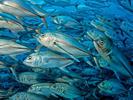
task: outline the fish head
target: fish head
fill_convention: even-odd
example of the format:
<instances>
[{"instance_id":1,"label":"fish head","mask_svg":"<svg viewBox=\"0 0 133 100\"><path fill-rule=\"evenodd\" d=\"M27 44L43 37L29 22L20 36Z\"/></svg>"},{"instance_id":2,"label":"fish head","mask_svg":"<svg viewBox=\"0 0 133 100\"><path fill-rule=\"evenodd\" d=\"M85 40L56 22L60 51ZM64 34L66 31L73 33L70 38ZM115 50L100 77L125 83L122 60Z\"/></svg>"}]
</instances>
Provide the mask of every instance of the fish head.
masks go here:
<instances>
[{"instance_id":1,"label":"fish head","mask_svg":"<svg viewBox=\"0 0 133 100\"><path fill-rule=\"evenodd\" d=\"M96 30L92 30L86 33L90 36L88 37L92 37L91 38L95 43L98 48L103 49L105 48L109 49L112 44L110 38L106 36L103 32Z\"/></svg>"},{"instance_id":2,"label":"fish head","mask_svg":"<svg viewBox=\"0 0 133 100\"><path fill-rule=\"evenodd\" d=\"M53 46L56 39L51 33L44 33L46 34L42 34L38 36L37 40L42 44L47 47L52 46Z\"/></svg>"},{"instance_id":3,"label":"fish head","mask_svg":"<svg viewBox=\"0 0 133 100\"><path fill-rule=\"evenodd\" d=\"M98 86L99 89L103 91L110 91L112 89L112 85L108 80L104 80L106 81L101 82Z\"/></svg>"},{"instance_id":4,"label":"fish head","mask_svg":"<svg viewBox=\"0 0 133 100\"><path fill-rule=\"evenodd\" d=\"M36 61L37 62L38 61L38 57L36 53L32 53L34 54L30 54L23 62L25 65L33 67L37 67Z\"/></svg>"},{"instance_id":5,"label":"fish head","mask_svg":"<svg viewBox=\"0 0 133 100\"><path fill-rule=\"evenodd\" d=\"M117 80L115 79L108 79L110 80L105 80L98 85L98 88L103 91L107 93L108 94L114 95L122 93L126 91L127 91L123 85Z\"/></svg>"}]
</instances>

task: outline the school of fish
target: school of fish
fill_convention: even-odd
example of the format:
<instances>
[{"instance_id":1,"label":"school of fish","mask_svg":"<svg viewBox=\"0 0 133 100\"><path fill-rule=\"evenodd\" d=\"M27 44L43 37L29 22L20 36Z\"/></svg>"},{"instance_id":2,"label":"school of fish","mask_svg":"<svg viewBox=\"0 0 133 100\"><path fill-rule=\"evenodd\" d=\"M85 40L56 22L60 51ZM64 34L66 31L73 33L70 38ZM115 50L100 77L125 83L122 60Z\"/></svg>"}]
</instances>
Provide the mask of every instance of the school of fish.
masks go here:
<instances>
[{"instance_id":1,"label":"school of fish","mask_svg":"<svg viewBox=\"0 0 133 100\"><path fill-rule=\"evenodd\" d=\"M0 0L0 100L133 100L133 0Z\"/></svg>"}]
</instances>

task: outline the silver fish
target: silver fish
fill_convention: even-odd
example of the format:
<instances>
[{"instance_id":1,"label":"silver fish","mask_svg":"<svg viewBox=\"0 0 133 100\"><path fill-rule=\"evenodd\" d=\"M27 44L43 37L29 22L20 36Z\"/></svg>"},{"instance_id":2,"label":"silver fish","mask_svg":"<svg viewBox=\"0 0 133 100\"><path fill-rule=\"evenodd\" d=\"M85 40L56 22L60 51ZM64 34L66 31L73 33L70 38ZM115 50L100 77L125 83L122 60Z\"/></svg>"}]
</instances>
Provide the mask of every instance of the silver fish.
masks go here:
<instances>
[{"instance_id":1,"label":"silver fish","mask_svg":"<svg viewBox=\"0 0 133 100\"><path fill-rule=\"evenodd\" d=\"M21 17L30 16L36 16L37 18L37 16L41 18L44 23L44 24L48 25L46 23L46 19L45 18L47 15L45 11L36 6L25 0L2 0L0 4L0 11L3 12L15 15L16 16L20 19Z\"/></svg>"},{"instance_id":2,"label":"silver fish","mask_svg":"<svg viewBox=\"0 0 133 100\"><path fill-rule=\"evenodd\" d=\"M25 28L20 24L19 23L10 21L0 20L0 28L6 28L12 30L10 31L17 33L15 32L25 31Z\"/></svg>"},{"instance_id":3,"label":"silver fish","mask_svg":"<svg viewBox=\"0 0 133 100\"><path fill-rule=\"evenodd\" d=\"M53 22L58 25L61 26L68 28L77 29L78 29L78 30L82 28L81 24L76 20L73 18L69 16L57 16L53 17Z\"/></svg>"},{"instance_id":4,"label":"silver fish","mask_svg":"<svg viewBox=\"0 0 133 100\"><path fill-rule=\"evenodd\" d=\"M30 91L28 92L34 91L35 94L37 92L39 94L45 94L46 96L46 93L52 94L52 93L56 95L59 95L63 97L71 99L80 97L82 95L81 91L80 91L75 87L69 84L65 83L39 83L41 84L36 84L31 86L28 91Z\"/></svg>"},{"instance_id":5,"label":"silver fish","mask_svg":"<svg viewBox=\"0 0 133 100\"><path fill-rule=\"evenodd\" d=\"M70 36L63 33L57 32L47 32L44 34L42 34L37 37L37 40L43 45L52 50L62 53L66 54L72 58L76 61L79 62L79 60L77 58L87 57L91 55L91 54L87 49L85 46L78 42L79 41L74 38Z\"/></svg>"},{"instance_id":6,"label":"silver fish","mask_svg":"<svg viewBox=\"0 0 133 100\"><path fill-rule=\"evenodd\" d=\"M97 30L93 30L87 33L93 40L94 45L99 54L103 57L106 62L107 60L107 63L111 66L107 67L116 73L115 74L118 76L121 75L121 74L126 76L129 77L133 77L133 74L131 66L129 64L127 59L126 58L117 47L114 46L110 38L107 37L104 33Z\"/></svg>"},{"instance_id":7,"label":"silver fish","mask_svg":"<svg viewBox=\"0 0 133 100\"><path fill-rule=\"evenodd\" d=\"M27 47L17 43L12 40L2 39L0 39L0 54L5 55L14 55L15 53L15 55L26 52L30 52L31 50Z\"/></svg>"},{"instance_id":8,"label":"silver fish","mask_svg":"<svg viewBox=\"0 0 133 100\"><path fill-rule=\"evenodd\" d=\"M68 58L66 58L53 52L49 51L44 51L46 52L41 52L33 53L26 58L23 62L24 64L29 66L34 67L45 68L43 69L48 68L56 68L56 67L60 68L64 67L63 68L69 65L73 64L73 60L72 60Z\"/></svg>"},{"instance_id":9,"label":"silver fish","mask_svg":"<svg viewBox=\"0 0 133 100\"><path fill-rule=\"evenodd\" d=\"M111 79L109 80L105 80L102 82L98 84L98 88L102 91L100 92L104 92L104 94L113 95L118 95L127 91L127 89L119 82L120 81L115 79Z\"/></svg>"},{"instance_id":10,"label":"silver fish","mask_svg":"<svg viewBox=\"0 0 133 100\"><path fill-rule=\"evenodd\" d=\"M18 77L19 81L19 82L30 85L35 84L42 82L45 82L45 78L46 79L44 74L33 72L24 72L22 73L21 73L18 75L19 79Z\"/></svg>"},{"instance_id":11,"label":"silver fish","mask_svg":"<svg viewBox=\"0 0 133 100\"><path fill-rule=\"evenodd\" d=\"M35 93L23 92L19 92L13 95L14 96L9 97L9 100L47 100L47 98L41 95L33 94Z\"/></svg>"}]
</instances>

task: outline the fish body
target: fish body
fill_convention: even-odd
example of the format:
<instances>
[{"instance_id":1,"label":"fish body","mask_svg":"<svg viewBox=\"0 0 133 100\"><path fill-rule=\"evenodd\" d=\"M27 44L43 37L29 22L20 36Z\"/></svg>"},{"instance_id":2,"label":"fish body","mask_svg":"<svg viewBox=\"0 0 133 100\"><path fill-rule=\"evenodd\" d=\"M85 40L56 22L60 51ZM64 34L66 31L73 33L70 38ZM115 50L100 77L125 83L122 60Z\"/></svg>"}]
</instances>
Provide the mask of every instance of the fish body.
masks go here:
<instances>
[{"instance_id":1,"label":"fish body","mask_svg":"<svg viewBox=\"0 0 133 100\"><path fill-rule=\"evenodd\" d=\"M25 30L25 29L21 24L14 22L10 21L0 20L0 28L5 28L9 29L14 32L26 31Z\"/></svg>"},{"instance_id":2,"label":"fish body","mask_svg":"<svg viewBox=\"0 0 133 100\"><path fill-rule=\"evenodd\" d=\"M53 93L60 96L71 99L79 97L81 94L81 93L77 88L66 83L39 83L41 84L36 84L31 86L31 89L30 87L28 91L30 92L33 91L43 94L41 93L47 93L52 94ZM45 92L48 91L50 92Z\"/></svg>"},{"instance_id":3,"label":"fish body","mask_svg":"<svg viewBox=\"0 0 133 100\"><path fill-rule=\"evenodd\" d=\"M22 17L29 16L36 16L36 15L30 12L26 11L21 8L16 8L8 5L0 4L0 11L6 13L12 14L16 16Z\"/></svg>"},{"instance_id":4,"label":"fish body","mask_svg":"<svg viewBox=\"0 0 133 100\"><path fill-rule=\"evenodd\" d=\"M63 53L68 55L73 56L77 58L86 57L90 55L90 54L85 46L78 42L79 41L74 38L68 35L62 33L54 32L48 32L44 34L38 36L37 39L41 44L50 49L58 52Z\"/></svg>"},{"instance_id":5,"label":"fish body","mask_svg":"<svg viewBox=\"0 0 133 100\"><path fill-rule=\"evenodd\" d=\"M127 91L125 87L118 81L120 80L112 79L108 79L110 80L105 80L98 84L98 88L103 92L109 95L118 95Z\"/></svg>"},{"instance_id":6,"label":"fish body","mask_svg":"<svg viewBox=\"0 0 133 100\"><path fill-rule=\"evenodd\" d=\"M26 84L30 85L35 84L42 82L45 82L45 78L46 79L44 74L32 72L25 72L21 73L18 75L19 79L20 82Z\"/></svg>"},{"instance_id":7,"label":"fish body","mask_svg":"<svg viewBox=\"0 0 133 100\"><path fill-rule=\"evenodd\" d=\"M46 12L35 5L34 5L31 3L25 0L3 0L1 4L0 2L0 11L7 13L12 14L19 17L31 16L35 16L38 17L36 16L43 18L45 17L46 13Z\"/></svg>"},{"instance_id":8,"label":"fish body","mask_svg":"<svg viewBox=\"0 0 133 100\"><path fill-rule=\"evenodd\" d=\"M27 47L17 43L11 40L4 39L0 39L0 54L3 55L9 55L18 54L26 52L30 52L31 50Z\"/></svg>"},{"instance_id":9,"label":"fish body","mask_svg":"<svg viewBox=\"0 0 133 100\"><path fill-rule=\"evenodd\" d=\"M29 89L28 88L28 92L33 93L40 95L46 96L49 97L52 93L51 89L50 91L50 85L51 87L52 83L37 83L39 84L35 84L31 85Z\"/></svg>"},{"instance_id":10,"label":"fish body","mask_svg":"<svg viewBox=\"0 0 133 100\"><path fill-rule=\"evenodd\" d=\"M80 23L76 20L69 16L56 16L53 18L53 22L58 25L68 28L76 29L80 29L81 28Z\"/></svg>"},{"instance_id":11,"label":"fish body","mask_svg":"<svg viewBox=\"0 0 133 100\"><path fill-rule=\"evenodd\" d=\"M88 32L88 34L93 40L94 45L99 54L103 57L105 61L108 61L106 62L110 65L109 69L110 69L116 73L120 73L117 75L124 75L128 77L132 77L133 74L131 66L129 64L127 59L126 58L117 47L114 46L110 38L109 38L102 32L95 30L91 30L93 31Z\"/></svg>"},{"instance_id":12,"label":"fish body","mask_svg":"<svg viewBox=\"0 0 133 100\"><path fill-rule=\"evenodd\" d=\"M13 95L14 96L9 97L9 100L47 100L46 97L32 93L24 92L19 92Z\"/></svg>"},{"instance_id":13,"label":"fish body","mask_svg":"<svg viewBox=\"0 0 133 100\"><path fill-rule=\"evenodd\" d=\"M81 96L81 92L75 87L65 83L56 83L51 86L51 91L56 94L66 98L72 99L77 98Z\"/></svg>"},{"instance_id":14,"label":"fish body","mask_svg":"<svg viewBox=\"0 0 133 100\"><path fill-rule=\"evenodd\" d=\"M49 51L45 51L45 52L34 53L30 55L24 60L24 64L29 66L34 67L45 68L43 69L48 68L56 68L59 67L57 68L64 67L65 67L72 64L74 62L72 60L64 57L53 52Z\"/></svg>"}]
</instances>

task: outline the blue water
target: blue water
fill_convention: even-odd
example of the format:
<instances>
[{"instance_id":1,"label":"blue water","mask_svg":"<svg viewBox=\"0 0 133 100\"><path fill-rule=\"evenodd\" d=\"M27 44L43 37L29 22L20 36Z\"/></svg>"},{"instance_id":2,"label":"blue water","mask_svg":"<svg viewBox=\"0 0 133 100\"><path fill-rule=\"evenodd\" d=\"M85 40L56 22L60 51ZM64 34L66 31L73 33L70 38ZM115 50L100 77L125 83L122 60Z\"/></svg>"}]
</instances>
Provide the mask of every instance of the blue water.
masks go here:
<instances>
[{"instance_id":1,"label":"blue water","mask_svg":"<svg viewBox=\"0 0 133 100\"><path fill-rule=\"evenodd\" d=\"M32 13L31 15L15 15L10 8L11 11L2 10L2 6L6 0L1 0L0 5L0 74L0 100L70 100L133 100L133 0L24 0L20 3L21 0L16 3L17 0L8 0L11 7L14 6L10 3L14 1L18 6L14 9L18 9L20 13L21 12L25 12ZM26 52L15 52L16 49L20 50L21 46L20 48L14 45L18 44L27 48L28 48ZM13 20L10 15L10 18L2 17L7 14L14 16L17 20ZM53 40L51 39L53 35L47 38L45 37L51 33L56 35ZM3 40L9 40L13 42L6 42L5 44ZM44 84L35 88L36 84ZM39 39L39 37L45 38L44 40ZM43 87L46 82L47 87ZM3 8L7 9L8 5ZM23 28L18 27L16 27L20 25ZM14 51L14 54L9 53ZM37 54L34 56L30 54ZM33 12L30 12L32 8ZM58 85L55 83L59 83Z\"/></svg>"}]
</instances>

